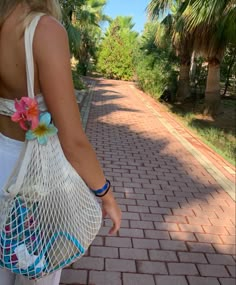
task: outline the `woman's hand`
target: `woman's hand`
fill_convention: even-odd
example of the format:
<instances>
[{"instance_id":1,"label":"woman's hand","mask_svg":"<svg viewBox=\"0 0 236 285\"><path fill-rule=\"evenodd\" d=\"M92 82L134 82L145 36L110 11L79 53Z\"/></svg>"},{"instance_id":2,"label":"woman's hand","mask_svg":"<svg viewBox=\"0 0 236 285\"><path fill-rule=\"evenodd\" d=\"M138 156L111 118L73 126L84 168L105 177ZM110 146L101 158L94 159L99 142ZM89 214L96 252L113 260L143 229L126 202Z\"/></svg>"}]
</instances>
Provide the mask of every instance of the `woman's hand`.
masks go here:
<instances>
[{"instance_id":1,"label":"woman's hand","mask_svg":"<svg viewBox=\"0 0 236 285\"><path fill-rule=\"evenodd\" d=\"M103 217L105 217L107 216L112 220L113 224L113 225L109 232L110 235L117 233L118 230L120 229L121 221L122 214L120 208L117 203L111 191L108 193L102 199L102 205Z\"/></svg>"}]
</instances>

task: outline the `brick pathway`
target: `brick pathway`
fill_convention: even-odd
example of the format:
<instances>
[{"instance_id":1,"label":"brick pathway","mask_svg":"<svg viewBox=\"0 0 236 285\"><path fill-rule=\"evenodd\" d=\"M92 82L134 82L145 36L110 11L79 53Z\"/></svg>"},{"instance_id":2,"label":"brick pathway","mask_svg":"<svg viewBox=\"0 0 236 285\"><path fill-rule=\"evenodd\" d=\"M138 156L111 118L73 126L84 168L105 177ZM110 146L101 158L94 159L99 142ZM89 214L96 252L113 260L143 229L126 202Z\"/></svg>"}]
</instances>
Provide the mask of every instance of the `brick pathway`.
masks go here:
<instances>
[{"instance_id":1,"label":"brick pathway","mask_svg":"<svg viewBox=\"0 0 236 285\"><path fill-rule=\"evenodd\" d=\"M233 200L222 188L210 173L209 169L205 168L161 122L158 118L158 112L165 112L128 83L105 80L97 80L94 96L87 127L87 133L105 170L106 176L111 179L115 194L123 212L123 220L121 229L115 237L106 235L111 224L109 220L104 220L104 225L85 257L63 271L61 284L102 285L235 285L235 205ZM140 96L151 102L152 110L146 106ZM175 121L164 114L166 120L173 125ZM231 166L225 163L232 171Z\"/></svg>"}]
</instances>

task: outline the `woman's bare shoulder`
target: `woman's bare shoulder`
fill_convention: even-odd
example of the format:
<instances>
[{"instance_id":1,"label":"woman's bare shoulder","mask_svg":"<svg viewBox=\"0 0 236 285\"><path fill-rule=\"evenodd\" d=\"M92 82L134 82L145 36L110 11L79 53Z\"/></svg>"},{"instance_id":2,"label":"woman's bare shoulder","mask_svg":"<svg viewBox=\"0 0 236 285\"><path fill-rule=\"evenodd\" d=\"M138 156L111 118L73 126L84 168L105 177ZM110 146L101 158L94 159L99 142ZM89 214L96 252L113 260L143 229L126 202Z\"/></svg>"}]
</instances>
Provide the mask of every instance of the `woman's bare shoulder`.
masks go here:
<instances>
[{"instance_id":1,"label":"woman's bare shoulder","mask_svg":"<svg viewBox=\"0 0 236 285\"><path fill-rule=\"evenodd\" d=\"M67 33L65 29L61 23L59 21L52 17L47 15L43 16L42 16L38 24L36 31L35 37L35 41L40 40L38 41L42 41L47 44L45 41L50 42L56 39L57 38L64 40L67 39Z\"/></svg>"},{"instance_id":2,"label":"woman's bare shoulder","mask_svg":"<svg viewBox=\"0 0 236 285\"><path fill-rule=\"evenodd\" d=\"M62 53L63 50L67 50L69 45L67 32L66 31L62 24L55 19L55 18L48 16L44 15L40 20L37 27L34 38L34 49L35 57L36 61L41 59L42 57L46 58L45 55L48 54L48 56L52 56L52 53Z\"/></svg>"}]
</instances>

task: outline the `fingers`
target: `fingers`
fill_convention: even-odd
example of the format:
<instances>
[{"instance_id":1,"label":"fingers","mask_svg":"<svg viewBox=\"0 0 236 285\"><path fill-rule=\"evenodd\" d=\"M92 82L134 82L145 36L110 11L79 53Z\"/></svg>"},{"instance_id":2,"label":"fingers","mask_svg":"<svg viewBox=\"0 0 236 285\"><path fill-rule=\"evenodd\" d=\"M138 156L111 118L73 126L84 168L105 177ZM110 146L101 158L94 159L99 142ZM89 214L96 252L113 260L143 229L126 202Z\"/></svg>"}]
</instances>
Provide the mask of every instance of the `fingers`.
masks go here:
<instances>
[{"instance_id":1,"label":"fingers","mask_svg":"<svg viewBox=\"0 0 236 285\"><path fill-rule=\"evenodd\" d=\"M113 202L112 204L107 203L103 203L102 213L104 219L107 215L112 221L113 225L109 232L109 236L110 235L116 234L119 229L121 225L121 218L122 214L120 209L117 203Z\"/></svg>"},{"instance_id":2,"label":"fingers","mask_svg":"<svg viewBox=\"0 0 236 285\"><path fill-rule=\"evenodd\" d=\"M109 234L110 235L112 235L117 233L120 227L121 226L119 226L115 224L114 224L112 228L110 229Z\"/></svg>"},{"instance_id":3,"label":"fingers","mask_svg":"<svg viewBox=\"0 0 236 285\"><path fill-rule=\"evenodd\" d=\"M117 233L120 228L121 224L121 219L120 219L116 221L113 221L113 227L110 229L109 234L112 235Z\"/></svg>"}]
</instances>

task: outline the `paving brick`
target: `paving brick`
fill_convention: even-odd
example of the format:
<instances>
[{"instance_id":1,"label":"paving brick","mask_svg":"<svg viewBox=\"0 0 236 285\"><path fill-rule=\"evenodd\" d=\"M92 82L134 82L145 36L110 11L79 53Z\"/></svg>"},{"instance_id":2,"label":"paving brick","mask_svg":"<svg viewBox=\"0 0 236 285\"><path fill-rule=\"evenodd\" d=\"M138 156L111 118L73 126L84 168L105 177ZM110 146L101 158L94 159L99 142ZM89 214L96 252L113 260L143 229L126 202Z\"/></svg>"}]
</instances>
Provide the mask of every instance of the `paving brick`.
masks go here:
<instances>
[{"instance_id":1,"label":"paving brick","mask_svg":"<svg viewBox=\"0 0 236 285\"><path fill-rule=\"evenodd\" d=\"M202 212L202 209L199 204L203 203L202 202L202 200L192 199L192 201L189 201L188 197L187 199L186 197L187 202L181 202L179 203L181 207L181 209L185 209L187 210L191 209L191 210L195 211L196 209L200 211L201 210Z\"/></svg>"},{"instance_id":2,"label":"paving brick","mask_svg":"<svg viewBox=\"0 0 236 285\"><path fill-rule=\"evenodd\" d=\"M167 202L166 201L166 196L162 194L163 195L157 194L159 195L152 195L148 194L147 196L146 194L146 199L150 201Z\"/></svg>"},{"instance_id":3,"label":"paving brick","mask_svg":"<svg viewBox=\"0 0 236 285\"><path fill-rule=\"evenodd\" d=\"M144 194L130 193L126 193L126 196L127 200L134 199L145 199L145 195Z\"/></svg>"},{"instance_id":4,"label":"paving brick","mask_svg":"<svg viewBox=\"0 0 236 285\"><path fill-rule=\"evenodd\" d=\"M162 214L172 215L171 214L171 210L168 208L154 207L150 207L150 209L151 213Z\"/></svg>"},{"instance_id":5,"label":"paving brick","mask_svg":"<svg viewBox=\"0 0 236 285\"><path fill-rule=\"evenodd\" d=\"M218 214L221 213L223 214L224 212L222 208L218 205L210 205L210 204L206 202L204 203L200 203L200 208L201 206L202 211L208 212L210 211L218 213Z\"/></svg>"},{"instance_id":6,"label":"paving brick","mask_svg":"<svg viewBox=\"0 0 236 285\"><path fill-rule=\"evenodd\" d=\"M142 285L146 284L151 285L155 285L154 279L152 275L144 274L136 274L124 273L123 276L123 285Z\"/></svg>"},{"instance_id":7,"label":"paving brick","mask_svg":"<svg viewBox=\"0 0 236 285\"><path fill-rule=\"evenodd\" d=\"M174 240L192 241L196 241L196 239L193 233L181 232L170 232L171 239Z\"/></svg>"},{"instance_id":8,"label":"paving brick","mask_svg":"<svg viewBox=\"0 0 236 285\"><path fill-rule=\"evenodd\" d=\"M235 261L231 255L217 254L206 254L206 256L210 264L227 265L235 265Z\"/></svg>"},{"instance_id":9,"label":"paving brick","mask_svg":"<svg viewBox=\"0 0 236 285\"><path fill-rule=\"evenodd\" d=\"M236 248L235 245L228 245L214 244L214 248L216 249L217 253L230 254L232 254L236 252Z\"/></svg>"},{"instance_id":10,"label":"paving brick","mask_svg":"<svg viewBox=\"0 0 236 285\"><path fill-rule=\"evenodd\" d=\"M181 262L197 263L201 263L205 264L208 263L204 255L205 254L199 253L195 253L183 252L179 252L178 255Z\"/></svg>"},{"instance_id":11,"label":"paving brick","mask_svg":"<svg viewBox=\"0 0 236 285\"><path fill-rule=\"evenodd\" d=\"M194 264L184 263L168 263L168 268L171 276L172 275L198 275L198 271L195 265Z\"/></svg>"},{"instance_id":12,"label":"paving brick","mask_svg":"<svg viewBox=\"0 0 236 285\"><path fill-rule=\"evenodd\" d=\"M138 213L123 212L122 215L122 219L125 220L140 220L140 217Z\"/></svg>"},{"instance_id":13,"label":"paving brick","mask_svg":"<svg viewBox=\"0 0 236 285\"><path fill-rule=\"evenodd\" d=\"M91 256L102 257L117 258L118 256L118 248L114 247L107 247L95 246L91 246L90 249L90 254Z\"/></svg>"},{"instance_id":14,"label":"paving brick","mask_svg":"<svg viewBox=\"0 0 236 285\"><path fill-rule=\"evenodd\" d=\"M154 190L149 188L135 188L134 191L135 193L140 194L150 194L150 195L154 194ZM140 200L138 200L138 201L142 201ZM143 198L142 200L143 201Z\"/></svg>"},{"instance_id":15,"label":"paving brick","mask_svg":"<svg viewBox=\"0 0 236 285\"><path fill-rule=\"evenodd\" d=\"M133 237L133 238L137 237L144 238L144 234L143 230L139 229L129 229L121 228L119 231L119 235L122 237Z\"/></svg>"},{"instance_id":16,"label":"paving brick","mask_svg":"<svg viewBox=\"0 0 236 285\"><path fill-rule=\"evenodd\" d=\"M131 221L130 224L131 228L140 229L154 229L154 225L153 222L149 221Z\"/></svg>"},{"instance_id":17,"label":"paving brick","mask_svg":"<svg viewBox=\"0 0 236 285\"><path fill-rule=\"evenodd\" d=\"M159 201L158 203L160 207L167 208L174 208L175 209L180 207L179 204L180 203L175 202L171 202Z\"/></svg>"},{"instance_id":18,"label":"paving brick","mask_svg":"<svg viewBox=\"0 0 236 285\"><path fill-rule=\"evenodd\" d=\"M117 198L125 198L125 195L122 193L114 192L113 190L114 197Z\"/></svg>"},{"instance_id":19,"label":"paving brick","mask_svg":"<svg viewBox=\"0 0 236 285\"><path fill-rule=\"evenodd\" d=\"M235 278L220 278L220 284L223 285L235 285Z\"/></svg>"},{"instance_id":20,"label":"paving brick","mask_svg":"<svg viewBox=\"0 0 236 285\"><path fill-rule=\"evenodd\" d=\"M143 187L142 186L141 183L129 182L124 182L124 187L139 188ZM128 169L135 169L137 168L129 165L128 166L124 166L121 168Z\"/></svg>"},{"instance_id":21,"label":"paving brick","mask_svg":"<svg viewBox=\"0 0 236 285\"><path fill-rule=\"evenodd\" d=\"M157 285L188 285L188 284L184 276L155 276L156 284Z\"/></svg>"},{"instance_id":22,"label":"paving brick","mask_svg":"<svg viewBox=\"0 0 236 285\"><path fill-rule=\"evenodd\" d=\"M187 244L191 252L197 252L214 253L215 251L212 245L211 244L196 242L187 242Z\"/></svg>"},{"instance_id":23,"label":"paving brick","mask_svg":"<svg viewBox=\"0 0 236 285\"><path fill-rule=\"evenodd\" d=\"M222 239L224 244L235 245L236 243L236 236L221 235L220 238Z\"/></svg>"},{"instance_id":24,"label":"paving brick","mask_svg":"<svg viewBox=\"0 0 236 285\"><path fill-rule=\"evenodd\" d=\"M173 223L158 222L154 222L155 228L158 230L176 231L179 231L178 225Z\"/></svg>"},{"instance_id":25,"label":"paving brick","mask_svg":"<svg viewBox=\"0 0 236 285\"><path fill-rule=\"evenodd\" d=\"M105 240L105 244L106 246L119 247L130 247L131 249L132 245L131 238L114 237L106 237Z\"/></svg>"},{"instance_id":26,"label":"paving brick","mask_svg":"<svg viewBox=\"0 0 236 285\"><path fill-rule=\"evenodd\" d=\"M101 237L98 236L93 240L92 245L102 245L100 246L104 245L104 239Z\"/></svg>"},{"instance_id":27,"label":"paving brick","mask_svg":"<svg viewBox=\"0 0 236 285\"><path fill-rule=\"evenodd\" d=\"M134 189L132 188L124 187L121 182L119 183L122 185L116 186L114 188L115 192L121 193L119 192L123 193L123 194L125 198L125 194L128 193L134 193ZM116 183L118 183L117 181ZM113 185L113 182L112 183Z\"/></svg>"},{"instance_id":28,"label":"paving brick","mask_svg":"<svg viewBox=\"0 0 236 285\"><path fill-rule=\"evenodd\" d=\"M89 284L103 285L122 285L121 277L121 273L116 272L96 271L90 271L89 274Z\"/></svg>"},{"instance_id":29,"label":"paving brick","mask_svg":"<svg viewBox=\"0 0 236 285\"><path fill-rule=\"evenodd\" d=\"M165 222L172 223L170 222L175 223L181 224L179 223L183 224L187 223L186 218L182 216L174 216L164 215L164 218Z\"/></svg>"},{"instance_id":30,"label":"paving brick","mask_svg":"<svg viewBox=\"0 0 236 285\"><path fill-rule=\"evenodd\" d=\"M202 233L204 232L202 226L196 225L180 224L179 223L180 230L184 232L198 233Z\"/></svg>"},{"instance_id":31,"label":"paving brick","mask_svg":"<svg viewBox=\"0 0 236 285\"><path fill-rule=\"evenodd\" d=\"M174 195L177 197L186 197L184 198L194 197L192 193L190 192L176 191L174 191ZM189 188L191 189L190 186Z\"/></svg>"},{"instance_id":32,"label":"paving brick","mask_svg":"<svg viewBox=\"0 0 236 285\"><path fill-rule=\"evenodd\" d=\"M236 278L236 269L235 265L233 266L227 266L228 270L229 271L231 276L235 278Z\"/></svg>"},{"instance_id":33,"label":"paving brick","mask_svg":"<svg viewBox=\"0 0 236 285\"><path fill-rule=\"evenodd\" d=\"M136 201L131 199L125 199L117 198L116 200L118 204L122 205L126 204L124 205L136 205Z\"/></svg>"},{"instance_id":34,"label":"paving brick","mask_svg":"<svg viewBox=\"0 0 236 285\"><path fill-rule=\"evenodd\" d=\"M157 250L151 250L149 251L150 259L153 260L158 261L162 261L167 262L165 261L173 262L178 261L178 259L176 253L173 251Z\"/></svg>"},{"instance_id":35,"label":"paving brick","mask_svg":"<svg viewBox=\"0 0 236 285\"><path fill-rule=\"evenodd\" d=\"M127 259L142 260L148 260L148 256L147 251L146 249L128 248L121 248L119 249L120 253L120 257L123 259Z\"/></svg>"},{"instance_id":36,"label":"paving brick","mask_svg":"<svg viewBox=\"0 0 236 285\"><path fill-rule=\"evenodd\" d=\"M226 269L225 266L221 265L215 265L203 264L205 265L200 264L199 266L198 264L198 268L200 272L201 276L218 277L230 277L229 274Z\"/></svg>"},{"instance_id":37,"label":"paving brick","mask_svg":"<svg viewBox=\"0 0 236 285\"><path fill-rule=\"evenodd\" d=\"M236 227L227 226L226 228L230 235L236 235Z\"/></svg>"},{"instance_id":38,"label":"paving brick","mask_svg":"<svg viewBox=\"0 0 236 285\"><path fill-rule=\"evenodd\" d=\"M138 238L140 239L133 239L133 246L134 248L149 249L159 249L160 247L158 240L154 239L142 239Z\"/></svg>"},{"instance_id":39,"label":"paving brick","mask_svg":"<svg viewBox=\"0 0 236 285\"><path fill-rule=\"evenodd\" d=\"M150 211L149 212L149 207L143 206L128 206L128 210L129 212L144 213L149 213Z\"/></svg>"},{"instance_id":40,"label":"paving brick","mask_svg":"<svg viewBox=\"0 0 236 285\"><path fill-rule=\"evenodd\" d=\"M200 277L191 276L187 277L188 280L190 285L220 285L219 280L218 282L217 278L209 277Z\"/></svg>"},{"instance_id":41,"label":"paving brick","mask_svg":"<svg viewBox=\"0 0 236 285\"><path fill-rule=\"evenodd\" d=\"M64 269L62 272L61 279L61 283L70 284L85 284L83 285L87 284L87 279L88 275L87 271L83 270L76 270L68 269Z\"/></svg>"},{"instance_id":42,"label":"paving brick","mask_svg":"<svg viewBox=\"0 0 236 285\"><path fill-rule=\"evenodd\" d=\"M105 220L104 218L104 223L103 221L105 227L109 227L111 228L113 224L111 219L106 218ZM128 225L130 225L128 220L126 220L122 219L121 222L121 228L126 228L131 227Z\"/></svg>"},{"instance_id":43,"label":"paving brick","mask_svg":"<svg viewBox=\"0 0 236 285\"><path fill-rule=\"evenodd\" d=\"M142 213L140 214L141 216L141 220L148 221L159 221L159 222L163 221L163 219L162 215L154 214L150 214Z\"/></svg>"},{"instance_id":44,"label":"paving brick","mask_svg":"<svg viewBox=\"0 0 236 285\"><path fill-rule=\"evenodd\" d=\"M190 209L173 209L172 211L174 216L175 215L186 216L186 217L191 216L195 216L194 212Z\"/></svg>"},{"instance_id":45,"label":"paving brick","mask_svg":"<svg viewBox=\"0 0 236 285\"><path fill-rule=\"evenodd\" d=\"M167 195L169 197L175 197L173 195L173 191L169 190L166 189L166 185L164 190L164 192L161 188L157 190L156 188L154 191L155 195L163 195L163 193L166 197L167 199ZM168 176L168 178L170 174L169 172Z\"/></svg>"},{"instance_id":46,"label":"paving brick","mask_svg":"<svg viewBox=\"0 0 236 285\"><path fill-rule=\"evenodd\" d=\"M200 225L205 226L203 225L210 226L211 224L208 218L206 218L200 217L202 218L194 217L188 217L189 224L194 225Z\"/></svg>"},{"instance_id":47,"label":"paving brick","mask_svg":"<svg viewBox=\"0 0 236 285\"><path fill-rule=\"evenodd\" d=\"M169 233L166 231L150 230L144 230L145 237L147 238L158 239L169 240L170 238Z\"/></svg>"},{"instance_id":48,"label":"paving brick","mask_svg":"<svg viewBox=\"0 0 236 285\"><path fill-rule=\"evenodd\" d=\"M203 226L203 228L205 232L205 233L214 234L227 234L227 231L225 227L221 226Z\"/></svg>"},{"instance_id":49,"label":"paving brick","mask_svg":"<svg viewBox=\"0 0 236 285\"><path fill-rule=\"evenodd\" d=\"M100 270L104 270L104 258L98 258L94 257L84 256L84 257L74 263L73 262L72 268L75 269L87 269Z\"/></svg>"},{"instance_id":50,"label":"paving brick","mask_svg":"<svg viewBox=\"0 0 236 285\"><path fill-rule=\"evenodd\" d=\"M181 202L179 203L183 202L186 203L187 201L185 197L180 197L172 196L168 196L166 197L168 202L178 202L176 203Z\"/></svg>"},{"instance_id":51,"label":"paving brick","mask_svg":"<svg viewBox=\"0 0 236 285\"><path fill-rule=\"evenodd\" d=\"M187 248L185 242L181 241L165 240L160 240L160 243L161 249L166 250L174 250L183 251L187 250Z\"/></svg>"},{"instance_id":52,"label":"paving brick","mask_svg":"<svg viewBox=\"0 0 236 285\"><path fill-rule=\"evenodd\" d=\"M135 260L117 259L106 259L105 262L105 270L109 271L122 272L136 272Z\"/></svg>"},{"instance_id":53,"label":"paving brick","mask_svg":"<svg viewBox=\"0 0 236 285\"><path fill-rule=\"evenodd\" d=\"M154 200L155 201L149 200L136 200L137 204L137 205L142 206L155 207L159 204L156 203L158 202Z\"/></svg>"},{"instance_id":54,"label":"paving brick","mask_svg":"<svg viewBox=\"0 0 236 285\"><path fill-rule=\"evenodd\" d=\"M197 233L196 234L197 239L201 242L212 243L217 243L222 244L222 242L218 235L209 234L205 234Z\"/></svg>"},{"instance_id":55,"label":"paving brick","mask_svg":"<svg viewBox=\"0 0 236 285\"><path fill-rule=\"evenodd\" d=\"M157 262L143 261L137 261L137 269L139 273L153 274L157 274L166 275L168 274L167 269L165 264L161 262Z\"/></svg>"},{"instance_id":56,"label":"paving brick","mask_svg":"<svg viewBox=\"0 0 236 285\"><path fill-rule=\"evenodd\" d=\"M217 216L215 212L209 211L204 211L197 209L193 209L194 212L197 218L217 218Z\"/></svg>"},{"instance_id":57,"label":"paving brick","mask_svg":"<svg viewBox=\"0 0 236 285\"><path fill-rule=\"evenodd\" d=\"M100 232L99 230L98 236L103 236L101 237L107 236L110 230L110 227L103 227L105 226L101 227Z\"/></svg>"},{"instance_id":58,"label":"paving brick","mask_svg":"<svg viewBox=\"0 0 236 285\"><path fill-rule=\"evenodd\" d=\"M233 226L233 224L231 220L221 219L216 219L210 218L210 221L212 225L217 226Z\"/></svg>"}]
</instances>

